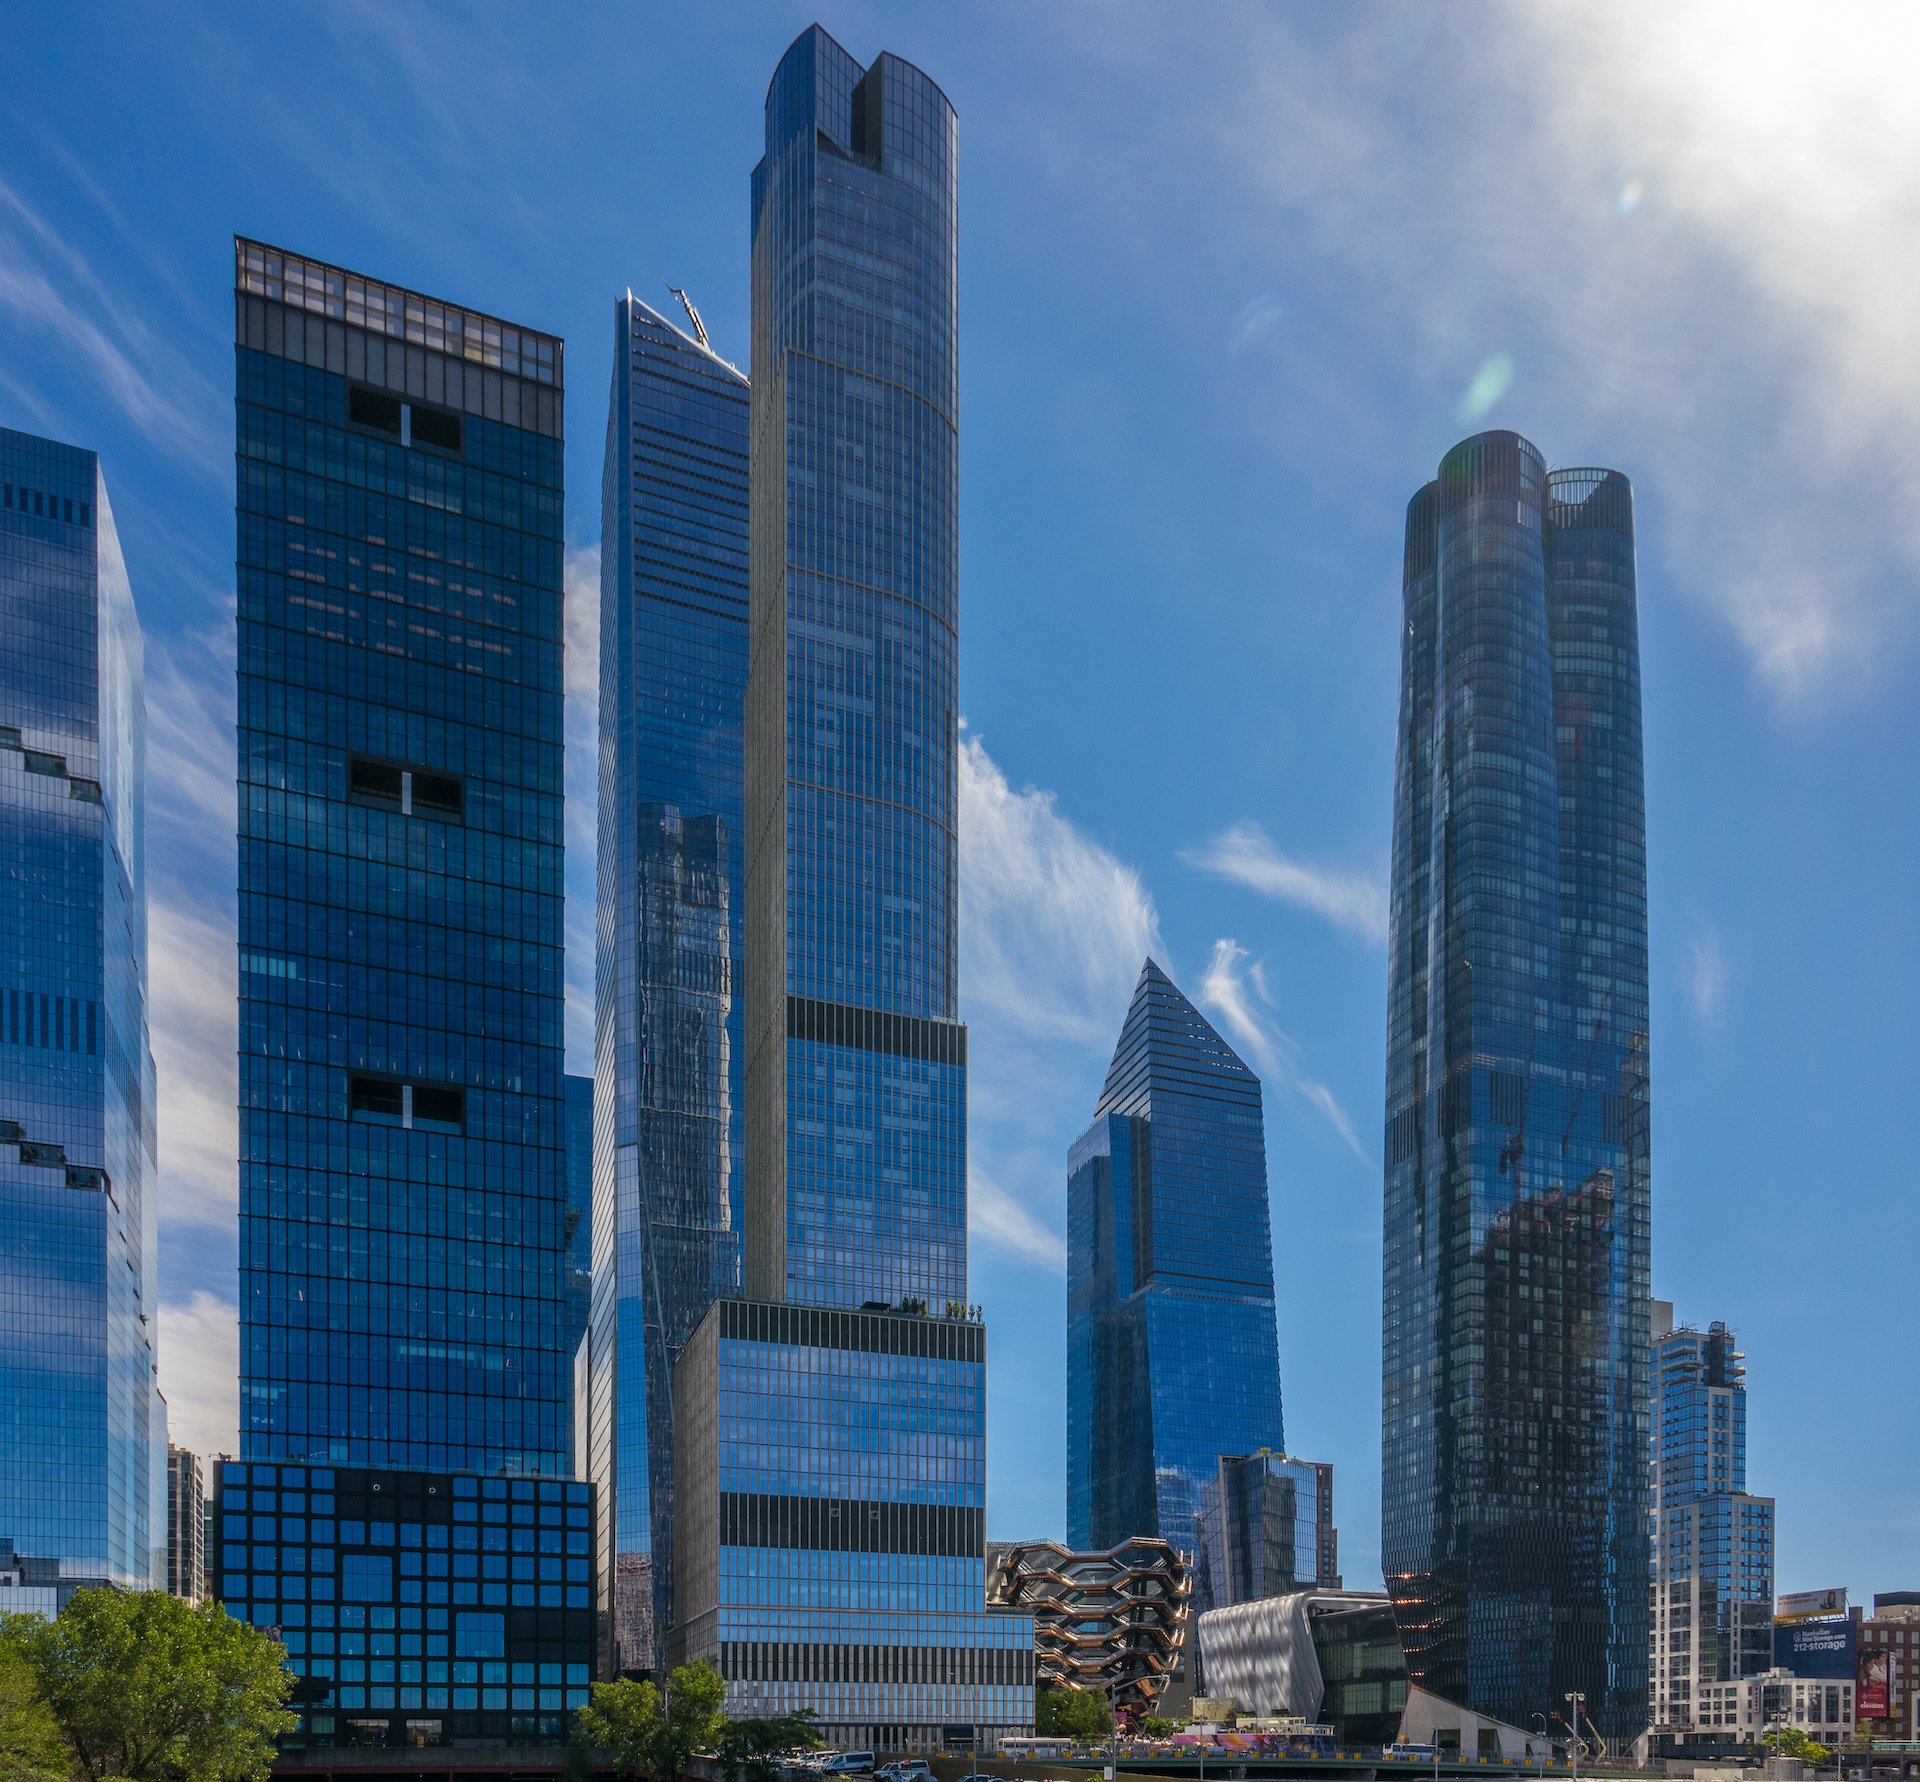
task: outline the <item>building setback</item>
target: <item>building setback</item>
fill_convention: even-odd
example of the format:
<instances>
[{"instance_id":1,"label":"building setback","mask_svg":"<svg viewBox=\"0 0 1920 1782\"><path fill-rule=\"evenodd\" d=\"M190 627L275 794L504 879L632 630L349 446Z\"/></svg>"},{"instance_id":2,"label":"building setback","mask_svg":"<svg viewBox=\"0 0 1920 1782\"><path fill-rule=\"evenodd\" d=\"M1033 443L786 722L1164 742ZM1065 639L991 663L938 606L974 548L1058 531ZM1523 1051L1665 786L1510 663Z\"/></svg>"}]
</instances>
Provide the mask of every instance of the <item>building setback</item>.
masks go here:
<instances>
[{"instance_id":1,"label":"building setback","mask_svg":"<svg viewBox=\"0 0 1920 1782\"><path fill-rule=\"evenodd\" d=\"M1772 1666L1775 1528L1775 1500L1746 1493L1746 1392L1744 1360L1725 1324L1674 1326L1670 1303L1655 1301L1654 1318L1652 1465L1652 1722L1656 1748L1698 1736L1706 1686L1757 1676Z\"/></svg>"},{"instance_id":2,"label":"building setback","mask_svg":"<svg viewBox=\"0 0 1920 1782\"><path fill-rule=\"evenodd\" d=\"M243 238L236 241L240 839L241 1459L220 1468L216 1567L228 1609L280 1630L302 1687L300 1742L552 1738L586 1686L558 1673L592 1637L591 1530L559 1525L528 1570L491 1547L437 1576L408 1561L406 1533L434 1520L315 1511L313 1497L433 1501L456 1473L563 1481L569 1466L568 1205L562 1075L562 344L553 337ZM509 1610L503 1650L462 1650L462 1604L478 1617ZM362 1667L361 1630L418 1653L422 1665ZM465 1660L506 1667L499 1684L449 1676Z\"/></svg>"},{"instance_id":3,"label":"building setback","mask_svg":"<svg viewBox=\"0 0 1920 1782\"><path fill-rule=\"evenodd\" d=\"M748 383L741 373L630 293L615 303L613 376L603 481L596 1071L600 1131L596 1139L595 1298L589 1370L589 1474L599 1487L602 1611L608 1669L656 1670L673 1617L674 1367L687 1339L716 1296L738 1293L743 1111L741 1026L743 723L748 641Z\"/></svg>"},{"instance_id":4,"label":"building setback","mask_svg":"<svg viewBox=\"0 0 1920 1782\"><path fill-rule=\"evenodd\" d=\"M1512 1725L1577 1689L1611 1748L1621 1749L1648 1726L1648 1504L1649 1222L1646 870L1632 501L1627 479L1612 470L1548 471L1533 445L1496 431L1458 444L1408 507L1393 851L1385 1188L1383 1563L1416 1687Z\"/></svg>"},{"instance_id":5,"label":"building setback","mask_svg":"<svg viewBox=\"0 0 1920 1782\"><path fill-rule=\"evenodd\" d=\"M965 1035L956 1001L957 625L956 115L928 76L890 54L863 68L817 26L789 47L768 90L764 157L753 174L750 625L745 764L745 1298L715 1305L678 1367L675 1652L720 1659L748 1713L815 1708L829 1737L856 1747L927 1743L1031 1723L1032 1618L985 1608L984 1333L966 1301Z\"/></svg>"},{"instance_id":6,"label":"building setback","mask_svg":"<svg viewBox=\"0 0 1920 1782\"><path fill-rule=\"evenodd\" d=\"M12 1575L33 1577L42 1603L61 1603L79 1584L161 1587L166 1579L166 1417L156 1378L155 1076L148 1040L148 932L144 873L145 755L141 633L102 474L92 451L0 428L0 845L0 1313L0 1397L7 1424L0 1446L0 1536Z\"/></svg>"},{"instance_id":7,"label":"building setback","mask_svg":"<svg viewBox=\"0 0 1920 1782\"><path fill-rule=\"evenodd\" d=\"M1221 1457L1284 1450L1260 1082L1153 960L1147 959L1137 984L1090 1128L1071 1147L1068 1164L1068 1538L1074 1550L1101 1550L1152 1534L1192 1551L1202 1495L1217 1480Z\"/></svg>"}]
</instances>

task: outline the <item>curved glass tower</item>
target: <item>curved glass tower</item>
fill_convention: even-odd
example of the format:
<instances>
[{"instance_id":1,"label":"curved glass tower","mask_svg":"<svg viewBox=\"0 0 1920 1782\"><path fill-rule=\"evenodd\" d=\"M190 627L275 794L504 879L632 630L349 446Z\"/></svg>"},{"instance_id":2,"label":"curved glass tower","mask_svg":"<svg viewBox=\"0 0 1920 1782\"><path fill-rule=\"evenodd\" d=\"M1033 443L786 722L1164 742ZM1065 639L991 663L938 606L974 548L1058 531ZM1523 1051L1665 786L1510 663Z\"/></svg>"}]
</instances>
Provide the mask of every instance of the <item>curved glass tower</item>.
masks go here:
<instances>
[{"instance_id":1,"label":"curved glass tower","mask_svg":"<svg viewBox=\"0 0 1920 1782\"><path fill-rule=\"evenodd\" d=\"M0 428L0 830L0 1285L0 1402L7 1406L0 1446L0 1568L20 1571L19 1608L56 1609L77 1584L165 1587L167 1431L155 1374L156 1261L155 1080L148 1039L147 914L144 875L145 761L141 634L99 463L91 451Z\"/></svg>"},{"instance_id":2,"label":"curved glass tower","mask_svg":"<svg viewBox=\"0 0 1920 1782\"><path fill-rule=\"evenodd\" d=\"M1457 445L1408 507L1393 856L1385 1192L1383 1559L1413 1682L1489 1716L1524 1725L1575 1689L1613 1750L1648 1724L1649 1227L1646 868L1635 572L1631 488L1617 471L1548 471L1535 447L1512 433L1491 431Z\"/></svg>"}]
</instances>

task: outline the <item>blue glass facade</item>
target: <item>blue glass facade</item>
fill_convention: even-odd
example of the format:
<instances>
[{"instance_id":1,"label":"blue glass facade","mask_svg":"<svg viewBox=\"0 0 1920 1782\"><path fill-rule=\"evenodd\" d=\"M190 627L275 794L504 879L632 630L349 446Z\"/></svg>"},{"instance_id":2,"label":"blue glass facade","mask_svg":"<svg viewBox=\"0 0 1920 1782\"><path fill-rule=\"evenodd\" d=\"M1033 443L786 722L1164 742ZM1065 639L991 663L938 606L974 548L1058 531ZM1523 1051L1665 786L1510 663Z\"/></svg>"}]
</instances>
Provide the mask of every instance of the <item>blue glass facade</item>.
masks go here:
<instances>
[{"instance_id":1,"label":"blue glass facade","mask_svg":"<svg viewBox=\"0 0 1920 1782\"><path fill-rule=\"evenodd\" d=\"M1673 1326L1670 1305L1654 1302L1652 1469L1652 1719L1657 1741L1703 1733L1705 1687L1759 1675L1773 1665L1775 1507L1772 1498L1750 1496L1746 1489L1746 1384L1744 1360L1727 1325Z\"/></svg>"},{"instance_id":2,"label":"blue glass facade","mask_svg":"<svg viewBox=\"0 0 1920 1782\"><path fill-rule=\"evenodd\" d=\"M1220 1458L1215 1476L1202 1487L1196 1520L1194 1596L1195 1614L1304 1589L1340 1589L1336 1531L1333 1519L1333 1467L1266 1453Z\"/></svg>"},{"instance_id":3,"label":"blue glass facade","mask_svg":"<svg viewBox=\"0 0 1920 1782\"><path fill-rule=\"evenodd\" d=\"M747 697L747 1292L829 1305L963 1302L966 1293L965 1034L956 1019L957 596L956 116L942 92L920 71L886 54L864 69L817 27L788 49L767 93L765 153L752 183L752 668Z\"/></svg>"},{"instance_id":4,"label":"blue glass facade","mask_svg":"<svg viewBox=\"0 0 1920 1782\"><path fill-rule=\"evenodd\" d=\"M562 361L559 341L243 239L236 243L240 857L241 1443L243 1460L564 1475L570 1446L565 1143L562 1090Z\"/></svg>"},{"instance_id":5,"label":"blue glass facade","mask_svg":"<svg viewBox=\"0 0 1920 1782\"><path fill-rule=\"evenodd\" d=\"M629 294L615 304L615 360L603 484L596 1065L600 1130L596 1138L595 1293L589 1372L589 1472L600 1488L603 1620L610 1668L653 1670L672 1618L673 1368L684 1343L715 1297L738 1291L743 1101L740 982L743 704L748 652L748 386L741 373Z\"/></svg>"},{"instance_id":6,"label":"blue glass facade","mask_svg":"<svg viewBox=\"0 0 1920 1782\"><path fill-rule=\"evenodd\" d=\"M1068 1542L1075 1550L1106 1549L1138 1536L1156 1535L1191 1549L1200 1500L1222 1457L1284 1447L1260 1082L1151 958L1143 966L1091 1126L1070 1149L1068 1189Z\"/></svg>"},{"instance_id":7,"label":"blue glass facade","mask_svg":"<svg viewBox=\"0 0 1920 1782\"><path fill-rule=\"evenodd\" d=\"M167 1431L155 1373L156 1260L155 1077L148 1041L144 719L141 634L103 480L93 452L0 428L0 837L0 1274L0 1536L58 1596L81 1582L165 1588Z\"/></svg>"},{"instance_id":8,"label":"blue glass facade","mask_svg":"<svg viewBox=\"0 0 1920 1782\"><path fill-rule=\"evenodd\" d=\"M848 1311L733 1299L717 1303L681 1359L679 1586L675 1657L711 1659L733 1683L733 1700L755 1715L814 1710L831 1741L876 1749L942 1743L950 1734L1030 1726L1033 1712L1034 1624L1031 1612L985 1609L985 1329L970 1318Z\"/></svg>"},{"instance_id":9,"label":"blue glass facade","mask_svg":"<svg viewBox=\"0 0 1920 1782\"><path fill-rule=\"evenodd\" d=\"M575 1358L586 1335L590 1310L591 1272L594 1094L594 1078L569 1075L563 1078L564 1149L566 1186L566 1322L562 1338L563 1353ZM578 1477L584 1469L584 1455L577 1443L571 1471Z\"/></svg>"},{"instance_id":10,"label":"blue glass facade","mask_svg":"<svg viewBox=\"0 0 1920 1782\"><path fill-rule=\"evenodd\" d=\"M586 1702L594 1659L592 1488L570 1481L224 1461L217 1464L208 1569L215 1596L234 1614L275 1629L297 1680L289 1705L300 1724L284 1746L559 1743L570 1713Z\"/></svg>"},{"instance_id":11,"label":"blue glass facade","mask_svg":"<svg viewBox=\"0 0 1920 1782\"><path fill-rule=\"evenodd\" d=\"M966 1297L965 1029L956 1020L957 612L955 114L925 74L886 54L864 69L816 26L786 52L767 94L765 156L753 175L749 673L745 712L745 1298L718 1301L683 1352L677 1375L674 1657L712 1657L733 1680L733 1702L757 1714L811 1706L841 1743L900 1746L1032 1722L1032 1618L985 1607L984 1336Z\"/></svg>"},{"instance_id":12,"label":"blue glass facade","mask_svg":"<svg viewBox=\"0 0 1920 1782\"><path fill-rule=\"evenodd\" d=\"M1576 1688L1615 1750L1647 1727L1649 1231L1647 910L1638 645L1631 489L1617 471L1548 471L1533 445L1497 431L1458 444L1408 507L1391 917L1385 1189L1383 1560L1415 1684L1520 1726Z\"/></svg>"}]
</instances>

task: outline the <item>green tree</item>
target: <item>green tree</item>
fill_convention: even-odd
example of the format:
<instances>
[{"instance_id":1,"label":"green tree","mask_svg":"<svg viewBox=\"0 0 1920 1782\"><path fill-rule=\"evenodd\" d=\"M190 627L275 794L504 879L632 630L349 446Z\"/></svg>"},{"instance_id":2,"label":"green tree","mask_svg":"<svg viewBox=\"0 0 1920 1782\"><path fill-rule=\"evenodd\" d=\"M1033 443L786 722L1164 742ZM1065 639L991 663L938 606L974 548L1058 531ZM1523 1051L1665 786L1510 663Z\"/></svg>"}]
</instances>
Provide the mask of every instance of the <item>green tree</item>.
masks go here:
<instances>
[{"instance_id":1,"label":"green tree","mask_svg":"<svg viewBox=\"0 0 1920 1782\"><path fill-rule=\"evenodd\" d=\"M21 1649L21 1638L38 1617L0 1615L0 1775L12 1782L69 1782L72 1772L69 1750L57 1724L39 1692L37 1680Z\"/></svg>"},{"instance_id":2,"label":"green tree","mask_svg":"<svg viewBox=\"0 0 1920 1782\"><path fill-rule=\"evenodd\" d=\"M1149 1714L1143 1717L1141 1724L1141 1730L1145 1737L1152 1739L1162 1739L1170 1737L1176 1729L1176 1722L1165 1716Z\"/></svg>"},{"instance_id":3,"label":"green tree","mask_svg":"<svg viewBox=\"0 0 1920 1782\"><path fill-rule=\"evenodd\" d=\"M1763 1733L1762 1742L1773 1754L1784 1758L1800 1760L1807 1768L1812 1769L1829 1764L1833 1761L1831 1752L1801 1729L1793 1726L1776 1726Z\"/></svg>"},{"instance_id":4,"label":"green tree","mask_svg":"<svg viewBox=\"0 0 1920 1782\"><path fill-rule=\"evenodd\" d=\"M82 1782L256 1782L267 1777L276 1737L296 1724L282 1706L293 1683L278 1643L211 1603L195 1608L165 1593L93 1589L77 1591L57 1619L14 1618L4 1637L32 1674L38 1693L72 1753L72 1773Z\"/></svg>"},{"instance_id":5,"label":"green tree","mask_svg":"<svg viewBox=\"0 0 1920 1782\"><path fill-rule=\"evenodd\" d=\"M1069 1737L1086 1743L1108 1737L1112 1729L1111 1705L1102 1693L1075 1688L1056 1688L1041 1690L1036 1697L1035 1728L1037 1736Z\"/></svg>"},{"instance_id":6,"label":"green tree","mask_svg":"<svg viewBox=\"0 0 1920 1782\"><path fill-rule=\"evenodd\" d=\"M719 1671L704 1660L672 1671L664 1696L652 1682L625 1679L593 1686L588 1704L575 1717L576 1736L610 1753L624 1769L664 1779L680 1776L696 1754L713 1751L726 1723L722 1710L727 1684Z\"/></svg>"},{"instance_id":7,"label":"green tree","mask_svg":"<svg viewBox=\"0 0 1920 1782\"><path fill-rule=\"evenodd\" d=\"M823 1741L814 1724L816 1717L812 1709L804 1709L792 1715L762 1718L746 1718L730 1721L720 1739L716 1755L718 1767L736 1782L774 1782L778 1766L777 1759L785 1753L822 1747Z\"/></svg>"}]
</instances>

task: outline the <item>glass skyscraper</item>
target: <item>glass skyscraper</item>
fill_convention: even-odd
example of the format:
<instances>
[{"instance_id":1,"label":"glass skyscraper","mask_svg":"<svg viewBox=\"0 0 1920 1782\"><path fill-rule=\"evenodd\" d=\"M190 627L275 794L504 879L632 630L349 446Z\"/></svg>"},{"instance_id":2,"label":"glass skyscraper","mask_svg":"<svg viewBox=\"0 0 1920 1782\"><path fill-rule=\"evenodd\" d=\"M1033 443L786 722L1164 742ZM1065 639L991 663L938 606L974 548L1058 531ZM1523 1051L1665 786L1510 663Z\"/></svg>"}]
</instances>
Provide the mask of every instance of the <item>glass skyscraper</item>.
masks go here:
<instances>
[{"instance_id":1,"label":"glass skyscraper","mask_svg":"<svg viewBox=\"0 0 1920 1782\"><path fill-rule=\"evenodd\" d=\"M567 1205L565 1214L566 1260L566 1319L561 1340L563 1353L579 1368L590 1313L594 1099L594 1078L568 1075L563 1078L564 1149ZM585 1474L585 1445L581 1436L580 1383L577 1375L573 1396L572 1471L577 1477Z\"/></svg>"},{"instance_id":2,"label":"glass skyscraper","mask_svg":"<svg viewBox=\"0 0 1920 1782\"><path fill-rule=\"evenodd\" d=\"M1653 1727L1658 1744L1700 1736L1705 1686L1760 1675L1773 1665L1775 1506L1771 1498L1750 1496L1746 1489L1746 1378L1743 1358L1725 1324L1674 1326L1670 1303L1654 1302L1652 1497Z\"/></svg>"},{"instance_id":3,"label":"glass skyscraper","mask_svg":"<svg viewBox=\"0 0 1920 1782\"><path fill-rule=\"evenodd\" d=\"M523 1562L492 1541L426 1571L395 1548L394 1522L338 1511L325 1539L306 1526L312 1495L444 1499L452 1474L565 1476L569 1465L568 1190L562 1071L562 344L554 337L245 239L236 242L240 835L241 1459L220 1474L248 1513L221 1506L221 1590L229 1610L283 1630L292 1664L310 1678L302 1738L488 1738L551 1737L584 1694L563 1667L591 1660L591 1528ZM449 1619L465 1603L500 1618L500 1651L448 1651ZM402 1519L400 1548L438 1520L433 1511ZM500 1665L499 1679L448 1674L466 1660Z\"/></svg>"},{"instance_id":4,"label":"glass skyscraper","mask_svg":"<svg viewBox=\"0 0 1920 1782\"><path fill-rule=\"evenodd\" d=\"M720 1301L691 1341L679 1366L675 1653L717 1658L754 1714L814 1707L832 1738L861 1746L971 1738L973 1727L1019 1727L1032 1719L1032 1618L985 1608L984 1332L966 1302L965 1030L958 1022L955 978L957 741L956 115L928 76L889 54L863 68L817 26L796 40L776 70L766 102L765 154L752 181L751 611L745 769L745 1298Z\"/></svg>"},{"instance_id":5,"label":"glass skyscraper","mask_svg":"<svg viewBox=\"0 0 1920 1782\"><path fill-rule=\"evenodd\" d=\"M1090 1128L1071 1147L1068 1166L1068 1542L1075 1550L1106 1549L1137 1536L1157 1535L1191 1550L1202 1492L1216 1477L1221 1457L1284 1449L1260 1081L1151 958L1143 966Z\"/></svg>"},{"instance_id":6,"label":"glass skyscraper","mask_svg":"<svg viewBox=\"0 0 1920 1782\"><path fill-rule=\"evenodd\" d=\"M99 463L91 451L0 428L0 841L0 1386L0 1537L55 1604L80 1583L165 1588L167 1430L155 1372L156 1267L155 1078L148 1038L148 937L144 871L145 759L141 633Z\"/></svg>"},{"instance_id":7,"label":"glass skyscraper","mask_svg":"<svg viewBox=\"0 0 1920 1782\"><path fill-rule=\"evenodd\" d=\"M714 1298L739 1291L743 1047L741 1043L743 712L748 646L748 382L740 372L629 293L615 303L614 368L603 482L596 1066L598 1110L593 1333L589 1364L589 1472L600 1488L602 1625L609 1669L655 1670L672 1617L674 1363Z\"/></svg>"},{"instance_id":8,"label":"glass skyscraper","mask_svg":"<svg viewBox=\"0 0 1920 1782\"><path fill-rule=\"evenodd\" d=\"M1629 482L1612 470L1547 470L1535 447L1512 433L1488 432L1456 445L1408 507L1393 852L1385 1165L1383 1560L1414 1683L1482 1714L1524 1726L1574 1689L1615 1751L1647 1727L1649 1232L1646 865L1633 522Z\"/></svg>"},{"instance_id":9,"label":"glass skyscraper","mask_svg":"<svg viewBox=\"0 0 1920 1782\"><path fill-rule=\"evenodd\" d=\"M1336 1529L1333 1518L1333 1466L1269 1453L1220 1457L1215 1477L1202 1486L1196 1519L1194 1596L1196 1613L1305 1589L1340 1589Z\"/></svg>"}]
</instances>

